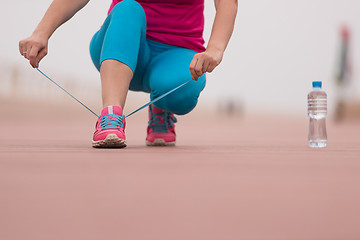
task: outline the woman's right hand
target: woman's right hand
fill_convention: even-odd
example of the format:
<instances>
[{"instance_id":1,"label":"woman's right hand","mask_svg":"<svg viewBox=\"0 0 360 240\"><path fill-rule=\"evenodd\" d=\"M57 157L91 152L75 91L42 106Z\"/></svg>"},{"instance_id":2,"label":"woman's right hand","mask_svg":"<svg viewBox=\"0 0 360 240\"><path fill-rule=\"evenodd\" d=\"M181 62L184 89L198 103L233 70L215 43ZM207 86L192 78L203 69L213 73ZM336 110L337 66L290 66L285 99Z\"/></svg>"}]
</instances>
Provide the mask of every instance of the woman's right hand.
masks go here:
<instances>
[{"instance_id":1,"label":"woman's right hand","mask_svg":"<svg viewBox=\"0 0 360 240\"><path fill-rule=\"evenodd\" d=\"M21 55L28 59L32 67L37 68L38 68L39 64L40 61L47 55L48 49L48 38L40 35L40 34L33 33L31 36L19 42L19 50Z\"/></svg>"}]
</instances>

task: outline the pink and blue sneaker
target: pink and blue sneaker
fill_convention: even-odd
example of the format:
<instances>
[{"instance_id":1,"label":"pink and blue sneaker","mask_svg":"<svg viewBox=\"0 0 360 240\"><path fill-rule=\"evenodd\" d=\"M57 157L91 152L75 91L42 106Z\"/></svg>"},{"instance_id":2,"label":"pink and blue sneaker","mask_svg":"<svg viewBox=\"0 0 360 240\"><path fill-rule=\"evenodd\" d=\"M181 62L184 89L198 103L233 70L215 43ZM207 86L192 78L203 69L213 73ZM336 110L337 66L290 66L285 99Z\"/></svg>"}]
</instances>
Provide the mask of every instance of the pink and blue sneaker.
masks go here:
<instances>
[{"instance_id":1,"label":"pink and blue sneaker","mask_svg":"<svg viewBox=\"0 0 360 240\"><path fill-rule=\"evenodd\" d=\"M176 139L175 127L174 123L178 120L175 118L173 113L167 112L155 107L151 104L149 107L149 120L148 124L147 133L146 144L149 146L174 146Z\"/></svg>"},{"instance_id":2,"label":"pink and blue sneaker","mask_svg":"<svg viewBox=\"0 0 360 240\"><path fill-rule=\"evenodd\" d=\"M119 106L114 105L105 107L102 111L100 116L96 124L96 129L93 136L92 146L102 148L121 148L126 147L126 139L124 131L125 127L125 118L122 114L122 108Z\"/></svg>"}]
</instances>

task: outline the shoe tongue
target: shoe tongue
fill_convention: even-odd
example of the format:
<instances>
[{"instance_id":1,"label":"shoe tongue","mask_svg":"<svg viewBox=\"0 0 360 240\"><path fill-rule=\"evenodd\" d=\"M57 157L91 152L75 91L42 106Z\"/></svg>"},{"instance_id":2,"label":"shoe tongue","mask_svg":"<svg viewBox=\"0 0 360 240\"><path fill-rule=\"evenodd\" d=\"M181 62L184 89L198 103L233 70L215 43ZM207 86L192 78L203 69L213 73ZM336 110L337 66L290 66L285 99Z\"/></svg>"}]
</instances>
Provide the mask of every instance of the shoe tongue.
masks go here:
<instances>
[{"instance_id":1,"label":"shoe tongue","mask_svg":"<svg viewBox=\"0 0 360 240\"><path fill-rule=\"evenodd\" d=\"M152 111L153 113L157 113L158 114L163 112L163 110L155 107L153 105L152 107Z\"/></svg>"},{"instance_id":2,"label":"shoe tongue","mask_svg":"<svg viewBox=\"0 0 360 240\"><path fill-rule=\"evenodd\" d=\"M105 107L101 112L101 114L102 116L110 114L122 115L122 108L119 106L113 105L112 105Z\"/></svg>"}]
</instances>

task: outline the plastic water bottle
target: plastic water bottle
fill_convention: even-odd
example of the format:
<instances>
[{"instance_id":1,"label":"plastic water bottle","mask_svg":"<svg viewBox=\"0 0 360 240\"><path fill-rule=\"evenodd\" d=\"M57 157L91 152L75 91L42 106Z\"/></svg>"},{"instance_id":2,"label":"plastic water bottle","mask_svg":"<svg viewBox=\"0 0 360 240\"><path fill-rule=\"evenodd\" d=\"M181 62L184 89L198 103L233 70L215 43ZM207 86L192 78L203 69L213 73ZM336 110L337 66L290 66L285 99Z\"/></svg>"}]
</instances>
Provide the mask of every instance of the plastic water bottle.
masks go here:
<instances>
[{"instance_id":1,"label":"plastic water bottle","mask_svg":"<svg viewBox=\"0 0 360 240\"><path fill-rule=\"evenodd\" d=\"M327 107L327 96L326 92L322 90L322 83L323 82L319 81L312 82L313 89L308 95L308 115L310 119L309 127L308 144L311 147L319 148L326 147L327 143L326 123Z\"/></svg>"}]
</instances>

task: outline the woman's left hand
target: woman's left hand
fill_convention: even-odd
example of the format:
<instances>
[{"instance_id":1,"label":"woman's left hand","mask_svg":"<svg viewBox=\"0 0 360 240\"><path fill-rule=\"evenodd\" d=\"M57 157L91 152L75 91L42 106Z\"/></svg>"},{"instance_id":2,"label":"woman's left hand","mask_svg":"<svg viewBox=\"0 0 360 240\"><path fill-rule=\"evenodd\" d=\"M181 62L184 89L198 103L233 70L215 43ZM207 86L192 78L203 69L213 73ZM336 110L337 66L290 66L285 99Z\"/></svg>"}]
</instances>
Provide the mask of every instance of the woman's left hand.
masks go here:
<instances>
[{"instance_id":1,"label":"woman's left hand","mask_svg":"<svg viewBox=\"0 0 360 240\"><path fill-rule=\"evenodd\" d=\"M193 80L196 80L206 72L207 72L211 73L220 63L222 59L223 55L223 51L213 48L209 48L204 52L195 54L190 64L190 70L192 77Z\"/></svg>"}]
</instances>

